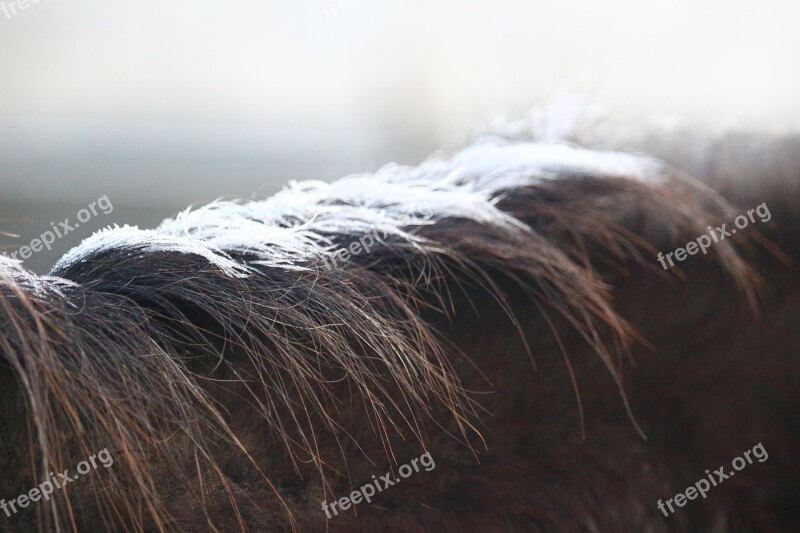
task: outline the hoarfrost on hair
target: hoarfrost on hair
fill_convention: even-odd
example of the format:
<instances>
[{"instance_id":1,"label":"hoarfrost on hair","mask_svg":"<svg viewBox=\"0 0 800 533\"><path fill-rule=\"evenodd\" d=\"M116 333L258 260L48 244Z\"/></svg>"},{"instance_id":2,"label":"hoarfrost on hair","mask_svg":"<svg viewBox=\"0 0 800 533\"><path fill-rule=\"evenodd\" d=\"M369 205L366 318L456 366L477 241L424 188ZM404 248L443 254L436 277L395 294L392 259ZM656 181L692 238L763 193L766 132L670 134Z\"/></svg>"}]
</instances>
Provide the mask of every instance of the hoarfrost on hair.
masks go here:
<instances>
[{"instance_id":1,"label":"hoarfrost on hair","mask_svg":"<svg viewBox=\"0 0 800 533\"><path fill-rule=\"evenodd\" d=\"M344 236L359 236L376 231L389 238L412 244L422 240L412 229L448 218L462 218L514 232L530 231L526 225L496 208L496 202L504 193L552 179L566 173L657 181L663 176L662 164L652 159L623 153L592 151L564 143L523 143L494 138L483 138L449 157L439 154L415 167L390 164L373 174L352 175L330 183L318 181L292 182L271 198L251 202L217 201L196 209L189 209L164 222L154 230L143 230L129 226L108 228L93 235L65 255L56 265L57 269L82 260L93 254L114 248L138 249L144 252L165 251L200 255L230 276L246 276L251 269L231 256L243 255L252 262L270 267L290 269L302 268L305 261L334 256L333 238Z\"/></svg>"},{"instance_id":2,"label":"hoarfrost on hair","mask_svg":"<svg viewBox=\"0 0 800 533\"><path fill-rule=\"evenodd\" d=\"M82 261L91 255L114 249L128 249L147 253L172 252L197 255L203 257L230 277L239 277L247 275L249 269L244 265L233 260L224 251L198 239L175 236L156 230L141 230L134 226L125 225L106 228L97 232L86 239L79 245L68 252L54 266L53 270L59 270L68 266Z\"/></svg>"},{"instance_id":3,"label":"hoarfrost on hair","mask_svg":"<svg viewBox=\"0 0 800 533\"><path fill-rule=\"evenodd\" d=\"M38 276L24 268L21 260L13 258L0 254L0 285L15 286L20 286L38 296L45 296L54 294L63 296L63 289L77 285L71 281L62 278L50 276Z\"/></svg>"}]
</instances>

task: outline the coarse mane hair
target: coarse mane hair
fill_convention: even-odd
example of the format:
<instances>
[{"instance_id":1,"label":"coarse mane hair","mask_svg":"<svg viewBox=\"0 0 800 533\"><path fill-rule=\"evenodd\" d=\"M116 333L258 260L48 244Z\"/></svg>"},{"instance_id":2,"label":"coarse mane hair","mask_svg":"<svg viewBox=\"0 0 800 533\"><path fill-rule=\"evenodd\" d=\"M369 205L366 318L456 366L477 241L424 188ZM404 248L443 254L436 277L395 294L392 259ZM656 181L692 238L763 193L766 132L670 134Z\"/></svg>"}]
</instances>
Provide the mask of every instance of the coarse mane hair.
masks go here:
<instances>
[{"instance_id":1,"label":"coarse mane hair","mask_svg":"<svg viewBox=\"0 0 800 533\"><path fill-rule=\"evenodd\" d=\"M675 460L641 460L643 497L638 502L628 487L636 454L659 443L664 421L682 416L666 410L668 393L650 400L637 376L666 342L635 310L651 297L676 314L690 280L710 280L725 288L724 299L707 287L682 317L663 320L684 326L684 336L711 319L710 309L722 298L731 321L755 317L766 296L755 258L783 254L756 229L716 244L692 263L662 272L654 254L674 248L739 213L719 193L675 167L648 156L588 149L565 142L531 142L486 136L454 154L438 154L415 168L395 165L332 182L294 182L268 200L217 202L181 213L152 230L116 226L98 232L62 257L47 276L33 275L17 261L0 257L0 392L5 399L0 431L6 475L0 483L3 497L18 494L107 447L115 465L54 492L50 500L1 521L12 530L70 531L289 530L416 530L485 528L550 529L669 528L653 505L659 495L668 494L656 481L683 474ZM420 474L395 488L396 504L386 499L329 520L319 507L425 450L439 460L438 481ZM738 521L726 503L692 517L709 527L779 524L766 508ZM705 440L686 453L697 459L684 472L690 477L729 457ZM503 486L521 491L481 516L466 511L472 500L503 493ZM552 457L558 443L569 447L582 479ZM421 509L408 492L428 486L434 496ZM604 491L618 512L601 511L595 491ZM563 468L564 480L542 468L548 457ZM619 468L618 483L603 478L607 463ZM566 492L587 492L567 505ZM603 457L593 443L606 443L610 454ZM546 486L530 488L537 474Z\"/></svg>"}]
</instances>

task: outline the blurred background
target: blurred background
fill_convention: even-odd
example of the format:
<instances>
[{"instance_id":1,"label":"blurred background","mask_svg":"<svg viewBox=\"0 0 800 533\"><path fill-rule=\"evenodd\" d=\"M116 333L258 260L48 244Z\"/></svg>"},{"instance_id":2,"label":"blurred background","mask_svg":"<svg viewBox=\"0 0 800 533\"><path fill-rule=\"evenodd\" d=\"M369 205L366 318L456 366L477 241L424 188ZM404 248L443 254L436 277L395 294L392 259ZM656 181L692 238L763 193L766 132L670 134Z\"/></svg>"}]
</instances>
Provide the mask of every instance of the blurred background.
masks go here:
<instances>
[{"instance_id":1,"label":"blurred background","mask_svg":"<svg viewBox=\"0 0 800 533\"><path fill-rule=\"evenodd\" d=\"M796 0L629 0L574 1L498 0L491 1L265 0L190 0L121 2L113 0L0 0L0 252L13 253L55 224L105 195L113 205L113 213L95 215L52 245L54 250L32 253L24 264L40 274L80 239L112 223L151 227L181 208L223 197L267 197L290 179L333 179L349 173L372 171L390 161L415 164L437 149L454 149L468 140L475 129L503 118L524 117L530 108L563 94L591 95L613 119L643 125L702 124L713 128L776 132L800 130L800 36L800 3Z\"/></svg>"}]
</instances>

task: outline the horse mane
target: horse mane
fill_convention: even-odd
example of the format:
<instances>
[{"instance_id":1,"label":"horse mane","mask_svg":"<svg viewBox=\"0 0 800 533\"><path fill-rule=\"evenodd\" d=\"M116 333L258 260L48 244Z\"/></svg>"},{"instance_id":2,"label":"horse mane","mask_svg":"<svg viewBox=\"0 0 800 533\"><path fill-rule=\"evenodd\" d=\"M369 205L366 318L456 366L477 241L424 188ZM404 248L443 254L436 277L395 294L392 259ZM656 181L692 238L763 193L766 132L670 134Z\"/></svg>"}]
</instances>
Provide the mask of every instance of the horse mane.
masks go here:
<instances>
[{"instance_id":1,"label":"horse mane","mask_svg":"<svg viewBox=\"0 0 800 533\"><path fill-rule=\"evenodd\" d=\"M482 399L501 385L483 373L494 354L472 352L451 333L468 327L469 313L496 317L479 327L517 331L526 366L535 367L542 355L530 340L527 323L550 324L535 335L557 340L571 334L592 353L613 383L629 426L643 438L647 436L628 401L624 373L632 345L649 343L619 308L608 277L634 268L677 282L684 272L661 273L654 254L700 235L736 211L720 194L671 165L647 156L594 150L563 142L528 142L485 137L452 154L437 154L417 167L389 165L372 174L350 176L331 183L315 181L292 183L270 199L216 202L180 213L151 231L128 226L104 228L64 255L46 277L30 273L18 261L0 257L0 376L7 413L0 418L7 470L15 470L0 483L4 495L17 494L105 447L115 457L115 466L54 493L51 500L8 520L21 529L82 530L89 525L123 531L173 531L201 525L214 530L302 529L325 522L316 502L340 495L342 484L359 484L362 474L405 461L411 448L422 449L447 441L477 461L487 450L493 412ZM744 238L721 241L699 260L736 286L743 308L756 309L762 280L742 255L751 245ZM581 389L566 351L561 362L569 372L559 386L573 396L579 435L586 436ZM317 515L307 517L309 501Z\"/></svg>"}]
</instances>

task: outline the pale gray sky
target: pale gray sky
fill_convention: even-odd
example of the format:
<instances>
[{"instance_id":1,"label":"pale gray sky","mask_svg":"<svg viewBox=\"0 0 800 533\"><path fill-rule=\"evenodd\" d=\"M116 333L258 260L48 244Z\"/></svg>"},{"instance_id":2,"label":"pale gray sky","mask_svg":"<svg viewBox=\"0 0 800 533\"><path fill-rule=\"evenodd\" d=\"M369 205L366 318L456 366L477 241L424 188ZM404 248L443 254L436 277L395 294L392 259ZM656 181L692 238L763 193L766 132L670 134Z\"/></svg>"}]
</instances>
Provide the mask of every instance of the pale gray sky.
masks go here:
<instances>
[{"instance_id":1,"label":"pale gray sky","mask_svg":"<svg viewBox=\"0 0 800 533\"><path fill-rule=\"evenodd\" d=\"M462 143L474 126L500 113L513 116L561 91L591 94L603 100L611 116L641 121L670 117L725 126L777 130L800 127L800 36L800 2L785 0L656 0L546 1L526 0L460 1L296 0L275 1L141 0L43 0L9 18L0 10L0 190L4 201L85 203L107 193L117 204L174 208L224 195L268 193L289 179L333 178L346 173L372 169L388 161L416 162L432 150Z\"/></svg>"}]
</instances>

